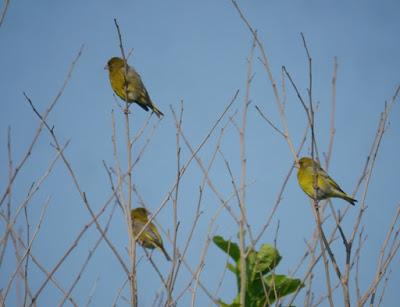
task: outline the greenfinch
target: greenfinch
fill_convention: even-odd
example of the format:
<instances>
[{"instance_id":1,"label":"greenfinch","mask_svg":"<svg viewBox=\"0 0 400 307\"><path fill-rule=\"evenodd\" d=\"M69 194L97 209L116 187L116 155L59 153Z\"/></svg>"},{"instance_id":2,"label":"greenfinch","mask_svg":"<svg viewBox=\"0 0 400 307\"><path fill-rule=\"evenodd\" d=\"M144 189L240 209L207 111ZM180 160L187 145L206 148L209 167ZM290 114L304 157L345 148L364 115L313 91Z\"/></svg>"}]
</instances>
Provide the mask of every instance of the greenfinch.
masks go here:
<instances>
[{"instance_id":1,"label":"greenfinch","mask_svg":"<svg viewBox=\"0 0 400 307\"><path fill-rule=\"evenodd\" d=\"M135 102L142 108L147 111L150 109L159 117L164 115L155 105L152 101L141 79L140 75L136 72L134 68L126 64L126 75L125 72L125 62L123 59L116 57L112 57L108 62L105 68L109 71L109 77L112 88L116 94L123 100L129 103Z\"/></svg>"},{"instance_id":2,"label":"greenfinch","mask_svg":"<svg viewBox=\"0 0 400 307\"><path fill-rule=\"evenodd\" d=\"M172 261L170 257L166 251L163 245L162 239L155 225L151 221L137 239L140 245L146 248L150 249L159 248L163 253L168 261ZM142 207L136 208L131 210L132 227L134 236L136 236L141 232L143 227L145 226L148 221L148 217L149 213L146 209Z\"/></svg>"},{"instance_id":3,"label":"greenfinch","mask_svg":"<svg viewBox=\"0 0 400 307\"><path fill-rule=\"evenodd\" d=\"M343 199L350 203L351 205L355 205L356 200L347 195L339 186L322 168L319 163L308 157L304 157L299 160L299 167L297 175L298 182L303 191L310 197L317 200L321 200L334 197ZM316 181L316 190L314 186Z\"/></svg>"}]
</instances>

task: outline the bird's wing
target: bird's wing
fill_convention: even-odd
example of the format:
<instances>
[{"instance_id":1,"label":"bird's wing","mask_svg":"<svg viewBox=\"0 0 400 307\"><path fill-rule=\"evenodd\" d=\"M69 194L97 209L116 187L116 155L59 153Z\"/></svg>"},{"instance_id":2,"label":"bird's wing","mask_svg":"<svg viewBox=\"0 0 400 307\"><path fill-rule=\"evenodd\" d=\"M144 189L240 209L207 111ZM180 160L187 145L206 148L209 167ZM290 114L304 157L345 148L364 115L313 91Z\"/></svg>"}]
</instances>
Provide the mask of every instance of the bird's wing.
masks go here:
<instances>
[{"instance_id":1,"label":"bird's wing","mask_svg":"<svg viewBox=\"0 0 400 307\"><path fill-rule=\"evenodd\" d=\"M129 90L133 92L134 97L133 99L143 108L147 111L148 110L148 106L152 106L152 102L147 91L139 74L132 67L128 67L127 75L128 89Z\"/></svg>"},{"instance_id":2,"label":"bird's wing","mask_svg":"<svg viewBox=\"0 0 400 307\"><path fill-rule=\"evenodd\" d=\"M127 74L127 79L130 80L137 80L142 84L141 82L141 78L139 74L137 73L135 69L129 66L128 65ZM123 67L122 69L124 69Z\"/></svg>"},{"instance_id":3,"label":"bird's wing","mask_svg":"<svg viewBox=\"0 0 400 307\"><path fill-rule=\"evenodd\" d=\"M153 223L150 223L148 229L149 232L153 238L153 241L158 245L162 245L162 241L161 236L158 231L156 227Z\"/></svg>"},{"instance_id":4,"label":"bird's wing","mask_svg":"<svg viewBox=\"0 0 400 307\"><path fill-rule=\"evenodd\" d=\"M150 232L146 230L146 231L143 232L140 238L140 240L142 240L144 246L148 248L153 248L157 246L157 242L154 237L153 233Z\"/></svg>"},{"instance_id":5,"label":"bird's wing","mask_svg":"<svg viewBox=\"0 0 400 307\"><path fill-rule=\"evenodd\" d=\"M319 168L318 173L318 175L322 177L328 184L328 185L332 187L332 188L344 193L339 186L326 172L326 171L321 168Z\"/></svg>"},{"instance_id":6,"label":"bird's wing","mask_svg":"<svg viewBox=\"0 0 400 307\"><path fill-rule=\"evenodd\" d=\"M146 233L146 234L149 239L151 238L154 243L154 241L161 242L161 236L158 231L155 225L151 222L147 225L147 226L145 231L142 233ZM138 224L136 225L141 229L147 223L147 219L146 221L137 221Z\"/></svg>"}]
</instances>

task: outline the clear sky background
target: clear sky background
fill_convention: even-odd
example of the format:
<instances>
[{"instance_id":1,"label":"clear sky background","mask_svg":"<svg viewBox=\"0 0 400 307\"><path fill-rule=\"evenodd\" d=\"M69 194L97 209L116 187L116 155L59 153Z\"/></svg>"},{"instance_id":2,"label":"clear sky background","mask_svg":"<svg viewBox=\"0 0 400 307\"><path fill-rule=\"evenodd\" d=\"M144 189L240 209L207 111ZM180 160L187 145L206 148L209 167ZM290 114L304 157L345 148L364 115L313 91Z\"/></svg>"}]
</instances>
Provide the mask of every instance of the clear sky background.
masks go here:
<instances>
[{"instance_id":1,"label":"clear sky background","mask_svg":"<svg viewBox=\"0 0 400 307\"><path fill-rule=\"evenodd\" d=\"M144 137L133 150L135 157L154 124L158 124L147 150L134 171L134 181L147 206L155 210L168 193L176 175L176 130L170 107L178 109L184 100L183 129L194 147L200 143L238 89L240 94L229 114L241 111L245 92L247 63L252 41L252 37L230 1L215 1L12 1L0 31L0 186L2 195L7 182L7 127L11 126L13 161L19 163L39 123L22 94L26 92L40 112L44 112L61 87L72 61L83 43L84 49L69 83L49 120L61 142L72 141L65 152L93 208L98 211L112 192L102 161L114 167L111 133L111 110L115 109L121 161L125 161L123 115L116 105L104 66L110 57L121 55L113 19L118 18L126 50L135 49L128 62L139 71L152 99L166 115L159 124L154 115ZM399 1L303 1L243 1L240 5L265 47L275 77L281 91L281 65L286 66L305 97L308 83L307 60L299 32L304 32L313 60L313 95L318 107L316 118L316 133L320 152L326 152L329 138L333 57L338 57L336 132L330 173L348 193L352 193L360 176L377 128L380 113L400 82ZM287 144L258 114L253 105L258 105L273 122L281 128L278 112L267 75L258 59L260 52L256 48L247 127L248 188L247 197L248 218L256 234L262 228L293 160ZM48 269L52 268L90 218L63 164L60 160L52 173L29 204L28 211L32 228L37 223L45 199L52 198L32 252ZM400 199L399 180L399 107L396 103L390 117L390 124L384 136L366 201L367 209L362 223L368 236L361 257L361 290L365 290L374 274L381 244ZM276 271L286 274L295 267L306 250L304 239L310 239L315 226L308 199L298 186L295 176L291 176L274 220L262 238L260 243L273 243L276 228L279 220L277 247L284 258ZM124 273L107 246L102 241L72 295L79 305L85 304L94 285L92 306L110 306L124 280ZM15 184L12 198L14 210L25 197L31 184L41 176L56 153L45 130ZM180 224L178 246L183 246L194 217L202 174L194 162L182 179L178 207ZM188 262L194 269L198 264L211 219L220 203L207 186L204 192L201 217L187 256ZM55 276L66 289L75 278L81 265L98 238L99 232L91 228ZM156 273L147 261L143 259L138 266L139 299L142 306L150 306L162 286ZM300 143L306 123L305 112L287 83L287 113L290 132L296 146ZM224 269L225 256L216 246L210 245L201 279L213 292ZM240 174L239 136L233 125L228 124L220 147L229 162L238 183ZM230 177L219 154L210 175L219 192L227 199L233 192ZM127 260L124 248L127 244L126 226L118 209L110 225L109 236ZM398 301L398 287L400 283L399 258L395 256L383 306L394 306ZM226 211L217 218L215 233L235 240L238 229ZM10 243L0 274L0 288L6 287L9 274L15 269L15 257ZM228 272L218 296L229 302L233 299L236 289L234 276ZM62 297L52 285L39 296L39 306L58 304ZM221 125L199 154L206 164L211 160ZM156 217L167 231L173 231L171 202ZM136 106L132 106L132 134L141 127L148 114ZM314 287L317 297L325 293L323 269L318 267ZM31 262L30 280L34 291L42 282L44 277ZM183 267L174 295L179 295L191 277ZM344 220L344 228L349 235L358 211L357 205ZM152 255L165 275L170 266L159 252ZM196 304L204 307L210 301L199 289ZM343 245L339 243L333 246L342 264L344 254ZM188 306L191 298L188 293L179 300L179 306ZM182 142L182 162L191 156ZM333 200L338 210L346 207L345 201ZM17 302L14 290L9 297L10 306ZM166 248L172 254L172 247L163 234ZM308 139L301 155L308 155L309 143ZM25 225L22 214L16 224ZM229 204L237 211L237 203L233 201ZM301 306L303 302L301 294L296 305ZM304 268L295 275L303 278ZM340 303L341 291L336 296Z\"/></svg>"}]
</instances>

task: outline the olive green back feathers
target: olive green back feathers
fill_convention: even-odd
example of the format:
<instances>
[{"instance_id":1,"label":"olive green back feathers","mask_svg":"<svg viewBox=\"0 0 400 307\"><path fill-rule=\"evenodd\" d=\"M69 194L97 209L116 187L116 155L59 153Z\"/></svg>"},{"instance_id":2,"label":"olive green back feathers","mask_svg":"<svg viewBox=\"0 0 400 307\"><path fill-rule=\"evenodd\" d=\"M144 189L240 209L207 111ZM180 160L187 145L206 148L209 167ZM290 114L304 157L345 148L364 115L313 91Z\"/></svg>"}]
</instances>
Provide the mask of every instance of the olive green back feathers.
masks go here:
<instances>
[{"instance_id":1,"label":"olive green back feathers","mask_svg":"<svg viewBox=\"0 0 400 307\"><path fill-rule=\"evenodd\" d=\"M299 169L297 175L298 182L303 191L311 198L314 199L321 200L333 197L341 198L353 205L355 205L356 200L347 195L340 187L322 168L319 163L307 157L304 157L299 160Z\"/></svg>"},{"instance_id":2,"label":"olive green back feathers","mask_svg":"<svg viewBox=\"0 0 400 307\"><path fill-rule=\"evenodd\" d=\"M131 210L132 230L135 237L141 232L137 240L143 247L150 249L159 248L163 253L168 261L172 260L164 248L161 236L158 230L155 225L151 222L149 223L144 231L142 231L143 227L147 224L149 212L144 208L141 207Z\"/></svg>"},{"instance_id":3,"label":"olive green back feathers","mask_svg":"<svg viewBox=\"0 0 400 307\"><path fill-rule=\"evenodd\" d=\"M129 66L127 63L125 68L125 62L122 58L114 57L108 61L106 68L108 69L111 86L115 93L117 95L123 100L130 103L136 103L145 110L147 111L150 109L159 117L164 115L155 105L152 101L141 79L140 75L136 72L134 68Z\"/></svg>"}]
</instances>

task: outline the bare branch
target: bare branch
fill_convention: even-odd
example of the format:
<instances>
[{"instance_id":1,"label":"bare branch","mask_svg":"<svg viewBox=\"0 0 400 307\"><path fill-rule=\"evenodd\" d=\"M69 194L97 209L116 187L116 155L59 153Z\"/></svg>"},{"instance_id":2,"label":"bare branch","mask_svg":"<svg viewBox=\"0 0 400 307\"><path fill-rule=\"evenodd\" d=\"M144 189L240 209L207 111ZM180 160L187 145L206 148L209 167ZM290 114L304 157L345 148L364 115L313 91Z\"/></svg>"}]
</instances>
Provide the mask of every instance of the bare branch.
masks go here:
<instances>
[{"instance_id":1,"label":"bare branch","mask_svg":"<svg viewBox=\"0 0 400 307\"><path fill-rule=\"evenodd\" d=\"M71 77L76 64L78 61L83 51L84 45L82 45L77 55L71 64L68 72L63 84L52 102L42 116L43 118L37 129L34 137L26 152L21 161L17 165L10 181L4 193L0 200L0 208L5 198L9 192L9 190L19 172L23 166L30 156L35 145L42 131L45 122L48 116L53 109L55 105L64 92L65 89Z\"/></svg>"},{"instance_id":2,"label":"bare branch","mask_svg":"<svg viewBox=\"0 0 400 307\"><path fill-rule=\"evenodd\" d=\"M5 18L6 13L10 2L10 0L6 0L2 1L4 2L2 11L0 15L0 27L1 27Z\"/></svg>"}]
</instances>

